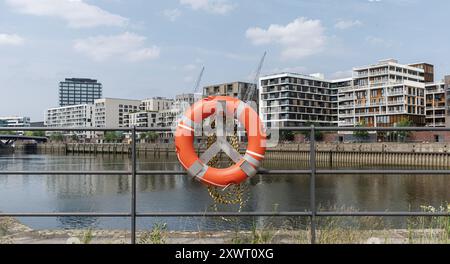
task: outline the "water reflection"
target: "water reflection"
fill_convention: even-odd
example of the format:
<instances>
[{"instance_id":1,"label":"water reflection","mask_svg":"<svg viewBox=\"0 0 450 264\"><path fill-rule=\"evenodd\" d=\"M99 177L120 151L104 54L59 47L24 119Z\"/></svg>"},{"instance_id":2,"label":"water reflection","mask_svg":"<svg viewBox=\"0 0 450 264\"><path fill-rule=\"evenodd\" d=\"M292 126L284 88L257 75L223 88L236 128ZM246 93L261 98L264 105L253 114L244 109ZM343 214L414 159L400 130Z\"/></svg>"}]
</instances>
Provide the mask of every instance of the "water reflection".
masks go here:
<instances>
[{"instance_id":1,"label":"water reflection","mask_svg":"<svg viewBox=\"0 0 450 264\"><path fill-rule=\"evenodd\" d=\"M130 177L114 175L102 176L22 176L2 175L0 179L0 211L11 212L124 212L130 211ZM421 205L439 206L446 201L450 201L450 176L392 175L321 175L316 178L317 194L317 204L323 210L346 208L356 208L360 210L385 211L418 210ZM138 176L138 212L211 211L212 201L204 185L184 175L160 175L156 176ZM266 176L251 178L249 190L249 199L243 211L302 211L309 210L309 176L280 175ZM0 156L0 169L16 171L25 170L71 170L75 171L104 170L130 170L129 157L119 155L77 156L28 155L17 153L11 156ZM204 230L243 227L248 227L254 223L269 219L249 217L230 222L215 218L153 218L139 221L139 227L147 227L156 222L167 222L170 229ZM111 228L129 228L128 219L64 217L66 218L21 219L24 223L36 228L65 228L88 227ZM159 160L139 158L138 167L143 170L182 170L176 159L163 159ZM266 161L263 166L274 169L303 169L305 164L293 162ZM270 218L271 223L296 222L291 218ZM237 209L229 207L230 211Z\"/></svg>"}]
</instances>

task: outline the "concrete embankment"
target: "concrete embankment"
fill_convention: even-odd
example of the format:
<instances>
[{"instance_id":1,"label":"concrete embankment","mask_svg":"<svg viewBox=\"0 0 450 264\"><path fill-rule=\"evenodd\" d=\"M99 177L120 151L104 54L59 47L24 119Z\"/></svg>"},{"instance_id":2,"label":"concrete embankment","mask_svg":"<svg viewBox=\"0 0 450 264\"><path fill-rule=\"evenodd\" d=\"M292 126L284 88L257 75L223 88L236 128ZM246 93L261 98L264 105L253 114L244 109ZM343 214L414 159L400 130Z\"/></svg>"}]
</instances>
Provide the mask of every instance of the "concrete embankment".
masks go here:
<instances>
[{"instance_id":1,"label":"concrete embankment","mask_svg":"<svg viewBox=\"0 0 450 264\"><path fill-rule=\"evenodd\" d=\"M208 232L198 231L166 231L155 233L151 231L138 231L137 236L137 243L148 244L154 243L177 244L227 244L234 243L245 244L249 243L286 244L309 244L309 232L305 230L295 230L281 229L279 230L235 231L212 231ZM100 244L125 244L130 243L130 232L125 230L34 230L12 218L0 218L0 244L77 244L81 243ZM396 229L374 230L347 230L338 228L334 230L317 230L318 243L328 243L386 244L429 243L450 243L447 239L442 239L442 230L430 229L418 230ZM329 236L336 238L329 240Z\"/></svg>"},{"instance_id":2,"label":"concrete embankment","mask_svg":"<svg viewBox=\"0 0 450 264\"><path fill-rule=\"evenodd\" d=\"M328 167L343 166L350 165L354 166L375 165L395 165L414 166L437 167L447 168L450 167L450 144L434 143L318 143L316 149L317 157L316 159L319 166ZM51 143L37 145L37 153L43 153L60 154L64 155L87 154L100 155L98 154L129 155L131 152L131 144L85 144L77 143L57 144ZM308 164L310 155L309 152L310 146L306 143L298 144L284 144L267 150L266 160L271 161L280 160L298 162ZM137 153L138 157L154 158L164 158L175 157L175 150L172 144L137 144ZM202 152L204 148L199 147L197 152ZM22 147L17 146L19 150Z\"/></svg>"}]
</instances>

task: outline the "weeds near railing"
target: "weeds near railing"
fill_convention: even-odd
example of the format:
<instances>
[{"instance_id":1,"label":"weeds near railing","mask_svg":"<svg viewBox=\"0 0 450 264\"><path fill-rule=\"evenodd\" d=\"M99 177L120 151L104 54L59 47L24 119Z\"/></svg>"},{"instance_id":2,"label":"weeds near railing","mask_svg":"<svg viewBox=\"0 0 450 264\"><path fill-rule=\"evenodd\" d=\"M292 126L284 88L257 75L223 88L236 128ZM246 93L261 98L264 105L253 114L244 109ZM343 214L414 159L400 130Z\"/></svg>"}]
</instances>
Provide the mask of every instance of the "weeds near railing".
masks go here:
<instances>
[{"instance_id":1,"label":"weeds near railing","mask_svg":"<svg viewBox=\"0 0 450 264\"><path fill-rule=\"evenodd\" d=\"M407 219L408 225L408 243L413 244L417 243L421 244L434 243L439 243L450 244L450 217L411 217ZM445 204L437 208L430 206L421 206L422 211L431 213L438 212L446 213L450 212L450 204Z\"/></svg>"},{"instance_id":2,"label":"weeds near railing","mask_svg":"<svg viewBox=\"0 0 450 264\"><path fill-rule=\"evenodd\" d=\"M165 223L157 223L155 224L154 224L151 231L150 232L146 232L142 234L138 243L141 244L164 244L166 243L167 235L167 224Z\"/></svg>"},{"instance_id":3,"label":"weeds near railing","mask_svg":"<svg viewBox=\"0 0 450 264\"><path fill-rule=\"evenodd\" d=\"M316 242L320 244L384 244L393 243L422 244L433 243L450 244L450 217L427 217L423 216L406 218L406 228L393 228L391 224L382 216L361 216L357 217L353 216L338 217L332 216L322 216L317 221ZM233 235L230 243L239 244L259 244L282 243L291 243L304 244L309 243L310 239L309 235L310 231L308 220L293 217L287 219L280 225L276 226L270 222L268 217L258 228L254 222L249 230L236 230ZM429 206L421 206L423 212L450 212L450 204L436 208ZM330 209L343 212L359 212L355 208L342 207Z\"/></svg>"},{"instance_id":4,"label":"weeds near railing","mask_svg":"<svg viewBox=\"0 0 450 264\"><path fill-rule=\"evenodd\" d=\"M87 229L89 230L85 231L79 239L80 239L81 244L90 244L92 242L93 238L94 238L92 229Z\"/></svg>"},{"instance_id":5,"label":"weeds near railing","mask_svg":"<svg viewBox=\"0 0 450 264\"><path fill-rule=\"evenodd\" d=\"M9 237L10 233L10 227L12 220L12 219L7 217L5 218L1 218L0 216L0 244L12 244L13 242L11 238Z\"/></svg>"}]
</instances>

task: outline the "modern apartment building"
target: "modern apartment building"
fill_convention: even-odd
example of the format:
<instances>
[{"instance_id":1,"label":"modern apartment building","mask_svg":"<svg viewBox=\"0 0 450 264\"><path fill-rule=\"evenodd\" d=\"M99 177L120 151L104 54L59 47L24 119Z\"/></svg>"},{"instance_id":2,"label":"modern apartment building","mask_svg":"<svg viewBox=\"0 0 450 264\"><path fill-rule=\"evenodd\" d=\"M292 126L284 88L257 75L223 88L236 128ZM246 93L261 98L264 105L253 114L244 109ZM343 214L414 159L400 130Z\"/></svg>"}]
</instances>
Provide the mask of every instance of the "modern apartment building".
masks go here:
<instances>
[{"instance_id":1,"label":"modern apartment building","mask_svg":"<svg viewBox=\"0 0 450 264\"><path fill-rule=\"evenodd\" d=\"M431 127L446 127L446 121L448 118L448 105L447 107L448 100L446 86L444 80L442 82L434 83L430 83L426 84L426 126Z\"/></svg>"},{"instance_id":2,"label":"modern apartment building","mask_svg":"<svg viewBox=\"0 0 450 264\"><path fill-rule=\"evenodd\" d=\"M353 85L346 87L339 88L339 126L355 126L359 124L363 124L369 127L387 127L394 126L399 123L402 119L407 119L412 121L414 126L425 126L425 72L423 67L399 64L396 60L391 59L380 61L376 64L367 66L359 67L353 69Z\"/></svg>"},{"instance_id":3,"label":"modern apartment building","mask_svg":"<svg viewBox=\"0 0 450 264\"><path fill-rule=\"evenodd\" d=\"M96 99L100 99L102 96L102 84L97 81L97 80L81 78L66 78L65 81L60 82L59 87L59 106L64 106L86 104L93 104Z\"/></svg>"},{"instance_id":4,"label":"modern apartment building","mask_svg":"<svg viewBox=\"0 0 450 264\"><path fill-rule=\"evenodd\" d=\"M175 127L179 117L193 104L199 99L195 94L187 93L189 94L182 94L176 95L175 100L170 109L167 109L159 111L157 117L157 127L165 127L163 128L171 127ZM173 134L170 130L169 132L158 132L161 141L166 142L173 142Z\"/></svg>"},{"instance_id":5,"label":"modern apartment building","mask_svg":"<svg viewBox=\"0 0 450 264\"><path fill-rule=\"evenodd\" d=\"M446 123L446 127L450 127L450 75L446 76L445 75L444 82L447 98L447 114Z\"/></svg>"},{"instance_id":6,"label":"modern apartment building","mask_svg":"<svg viewBox=\"0 0 450 264\"><path fill-rule=\"evenodd\" d=\"M142 100L141 109L141 110L146 111L155 112L170 109L174 101L173 99L170 99L162 97L154 97L148 99Z\"/></svg>"},{"instance_id":7,"label":"modern apartment building","mask_svg":"<svg viewBox=\"0 0 450 264\"><path fill-rule=\"evenodd\" d=\"M334 82L326 80L320 76L305 75L294 73L280 73L261 77L260 82L259 96L260 100L259 107L260 116L267 127L298 127L313 124L320 126L332 126L337 125L337 92L340 85L346 85L340 81Z\"/></svg>"},{"instance_id":8,"label":"modern apartment building","mask_svg":"<svg viewBox=\"0 0 450 264\"><path fill-rule=\"evenodd\" d=\"M203 88L203 97L214 96L226 96L235 97L241 100L247 99L243 97L247 94L254 84L249 83L245 82L232 82L230 83L226 83L214 85L207 86ZM249 99L255 102L258 102L258 91L255 89L253 96Z\"/></svg>"},{"instance_id":9,"label":"modern apartment building","mask_svg":"<svg viewBox=\"0 0 450 264\"><path fill-rule=\"evenodd\" d=\"M60 107L48 109L46 113L45 117L44 126L52 128L66 128L89 127L93 127L93 120L94 104L80 104L82 105L77 105ZM72 131L70 132L63 132L66 136L75 134L76 135L85 138L92 138L94 133L87 131Z\"/></svg>"},{"instance_id":10,"label":"modern apartment building","mask_svg":"<svg viewBox=\"0 0 450 264\"><path fill-rule=\"evenodd\" d=\"M0 127L30 127L30 119L29 117L17 116L6 116L4 117L0 117Z\"/></svg>"},{"instance_id":11,"label":"modern apartment building","mask_svg":"<svg viewBox=\"0 0 450 264\"><path fill-rule=\"evenodd\" d=\"M146 111L140 111L138 112L125 114L124 116L124 120L125 126L130 127L136 126L137 127L149 127L147 128L157 127L158 116L158 112L152 111L154 112Z\"/></svg>"},{"instance_id":12,"label":"modern apartment building","mask_svg":"<svg viewBox=\"0 0 450 264\"><path fill-rule=\"evenodd\" d=\"M427 63L416 63L408 65L411 66L415 68L419 68L424 70L424 79L425 83L433 83L435 79L434 72L434 65Z\"/></svg>"},{"instance_id":13,"label":"modern apartment building","mask_svg":"<svg viewBox=\"0 0 450 264\"><path fill-rule=\"evenodd\" d=\"M140 108L141 102L140 100L134 100L111 98L104 98L95 100L94 105L94 117L93 115L94 123L93 121L95 127L105 128L112 127L126 127L125 119L125 115L130 114L128 113L138 112Z\"/></svg>"},{"instance_id":14,"label":"modern apartment building","mask_svg":"<svg viewBox=\"0 0 450 264\"><path fill-rule=\"evenodd\" d=\"M186 105L186 104L190 106L191 105L193 104L198 100L202 98L197 97L196 94L190 93L185 93L187 94L182 94L176 95L174 104L175 103L181 103Z\"/></svg>"}]
</instances>

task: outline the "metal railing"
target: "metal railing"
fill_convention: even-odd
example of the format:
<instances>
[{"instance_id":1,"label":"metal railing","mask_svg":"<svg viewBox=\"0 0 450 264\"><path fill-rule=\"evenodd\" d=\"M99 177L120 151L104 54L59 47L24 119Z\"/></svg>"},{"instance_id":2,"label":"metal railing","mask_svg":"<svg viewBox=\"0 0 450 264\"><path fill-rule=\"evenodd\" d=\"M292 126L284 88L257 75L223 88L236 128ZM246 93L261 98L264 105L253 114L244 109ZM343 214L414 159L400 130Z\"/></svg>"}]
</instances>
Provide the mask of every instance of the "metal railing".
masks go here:
<instances>
[{"instance_id":1,"label":"metal railing","mask_svg":"<svg viewBox=\"0 0 450 264\"><path fill-rule=\"evenodd\" d=\"M131 136L131 170L113 171L0 171L0 175L127 175L131 176L131 211L122 213L70 212L36 213L0 213L0 217L118 217L126 217L131 219L131 243L136 244L136 222L137 218L154 217L284 217L288 216L295 217L310 217L310 240L311 244L316 244L317 217L360 217L367 216L390 217L450 217L450 212L418 212L398 211L394 212L384 211L347 212L331 211L318 211L316 200L316 175L356 174L390 174L417 175L426 174L431 176L436 175L450 175L450 170L414 170L372 169L368 170L354 169L316 169L316 138L311 136L309 155L309 169L303 170L272 170L262 169L258 170L258 175L310 175L310 211L255 212L138 212L136 207L137 201L137 176L174 175L187 175L186 171L161 171L155 170L149 171L137 169L137 153L136 148L137 132L153 131L158 132L169 132L171 128L139 128L135 127L129 128L48 128L44 127L36 128L2 128L1 131L52 131L57 132L86 131L99 132L116 131L129 132ZM406 127L386 128L348 127L312 127L296 127L279 129L285 131L309 131L310 135L315 135L315 131L365 131L390 132L397 131L431 131L450 132L450 128L436 128L422 127L414 128Z\"/></svg>"}]
</instances>

